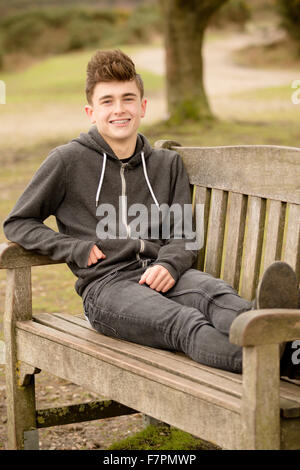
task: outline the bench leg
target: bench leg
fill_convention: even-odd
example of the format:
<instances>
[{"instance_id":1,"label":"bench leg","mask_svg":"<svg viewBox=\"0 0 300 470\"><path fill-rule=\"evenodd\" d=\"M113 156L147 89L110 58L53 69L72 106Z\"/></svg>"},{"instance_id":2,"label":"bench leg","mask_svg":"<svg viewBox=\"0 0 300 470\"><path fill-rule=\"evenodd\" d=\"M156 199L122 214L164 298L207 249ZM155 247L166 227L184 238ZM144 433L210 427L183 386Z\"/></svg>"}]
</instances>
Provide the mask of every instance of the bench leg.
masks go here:
<instances>
[{"instance_id":1,"label":"bench leg","mask_svg":"<svg viewBox=\"0 0 300 470\"><path fill-rule=\"evenodd\" d=\"M7 281L4 320L4 328L6 364L6 385L7 407L7 418L8 448L12 450L27 449L36 449L38 445L36 421L35 396L34 375L37 371L36 369L19 361L17 353L16 332L15 326L17 321L31 320L32 316L31 285L31 269L26 267L26 268L7 269Z\"/></svg>"},{"instance_id":2,"label":"bench leg","mask_svg":"<svg viewBox=\"0 0 300 470\"><path fill-rule=\"evenodd\" d=\"M145 428L151 425L152 426L168 425L165 423L150 416L144 414L142 415L143 423L143 424Z\"/></svg>"},{"instance_id":3,"label":"bench leg","mask_svg":"<svg viewBox=\"0 0 300 470\"><path fill-rule=\"evenodd\" d=\"M279 367L279 344L267 344L254 347L243 347L243 400L242 411L244 431L244 443L243 448L247 450L276 450L280 449L280 405L279 388L280 384Z\"/></svg>"},{"instance_id":4,"label":"bench leg","mask_svg":"<svg viewBox=\"0 0 300 470\"><path fill-rule=\"evenodd\" d=\"M7 426L8 450L38 450L39 446L38 433L36 426L35 390L34 374L24 374L23 369L25 365L20 362L9 361L7 357L6 370L6 382L7 404Z\"/></svg>"}]
</instances>

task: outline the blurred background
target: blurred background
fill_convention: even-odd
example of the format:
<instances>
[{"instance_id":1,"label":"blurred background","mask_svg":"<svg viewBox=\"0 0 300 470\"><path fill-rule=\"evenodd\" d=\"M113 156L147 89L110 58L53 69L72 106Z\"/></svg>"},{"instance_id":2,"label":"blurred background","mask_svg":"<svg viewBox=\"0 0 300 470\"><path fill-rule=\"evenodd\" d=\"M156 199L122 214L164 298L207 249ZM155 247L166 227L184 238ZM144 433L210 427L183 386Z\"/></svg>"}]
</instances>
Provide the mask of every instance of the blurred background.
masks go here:
<instances>
[{"instance_id":1,"label":"blurred background","mask_svg":"<svg viewBox=\"0 0 300 470\"><path fill-rule=\"evenodd\" d=\"M84 111L86 66L92 54L98 49L120 48L131 56L144 80L148 106L141 130L153 144L156 139L171 139L190 146L200 145L204 146L250 144L268 144L299 146L300 138L299 120L300 102L300 0L97 0L0 0L0 81L6 85L5 104L0 104L0 243L6 241L2 229L2 223L35 171L53 147L64 143L90 127ZM74 278L65 266L43 268L43 277L40 277L40 268L33 268L34 311L82 312L81 301L74 291ZM0 270L0 342L3 337L1 322L4 305L5 273ZM55 221L50 219L46 222L55 229ZM298 91L291 86L298 79Z\"/></svg>"}]
</instances>

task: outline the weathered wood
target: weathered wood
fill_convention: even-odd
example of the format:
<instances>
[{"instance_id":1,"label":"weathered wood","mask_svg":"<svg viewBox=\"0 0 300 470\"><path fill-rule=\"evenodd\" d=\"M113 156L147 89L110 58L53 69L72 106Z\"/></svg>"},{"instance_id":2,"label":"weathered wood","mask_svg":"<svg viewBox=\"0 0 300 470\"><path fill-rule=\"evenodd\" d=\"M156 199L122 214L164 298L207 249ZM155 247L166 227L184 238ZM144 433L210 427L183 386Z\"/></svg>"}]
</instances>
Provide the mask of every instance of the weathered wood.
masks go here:
<instances>
[{"instance_id":1,"label":"weathered wood","mask_svg":"<svg viewBox=\"0 0 300 470\"><path fill-rule=\"evenodd\" d=\"M300 173L300 148L257 145L250 146L200 147L170 147L178 152L182 157L189 175L191 184L228 191L287 202L300 204L300 191L299 187Z\"/></svg>"},{"instance_id":2,"label":"weathered wood","mask_svg":"<svg viewBox=\"0 0 300 470\"><path fill-rule=\"evenodd\" d=\"M284 232L284 238L282 252L282 259L291 265L295 271L299 282L300 282L300 205L288 204L287 209L286 222Z\"/></svg>"},{"instance_id":3,"label":"weathered wood","mask_svg":"<svg viewBox=\"0 0 300 470\"><path fill-rule=\"evenodd\" d=\"M280 343L294 340L300 337L300 309L296 310L292 309L265 309L263 310L255 310L241 314L236 318L232 324L230 332L230 341L241 346L248 346Z\"/></svg>"},{"instance_id":4,"label":"weathered wood","mask_svg":"<svg viewBox=\"0 0 300 470\"><path fill-rule=\"evenodd\" d=\"M227 194L226 192L213 189L212 191L210 205L207 233L207 238L205 254L204 267L205 272L207 272L216 277L220 276L223 243L225 227L225 223L227 200Z\"/></svg>"},{"instance_id":5,"label":"weathered wood","mask_svg":"<svg viewBox=\"0 0 300 470\"><path fill-rule=\"evenodd\" d=\"M104 400L102 401L94 401L81 404L70 405L56 408L42 409L37 410L36 415L37 428L43 428L81 422L95 420L105 419L123 415L136 414L136 410L129 408L111 400Z\"/></svg>"},{"instance_id":6,"label":"weathered wood","mask_svg":"<svg viewBox=\"0 0 300 470\"><path fill-rule=\"evenodd\" d=\"M178 376L185 377L197 383L201 383L213 389L222 390L231 395L241 398L242 394L242 375L233 373L219 369L211 368L198 363L189 358L181 353L177 353L148 347L137 344L122 341L121 346L119 341L114 338L110 338L95 332L89 325L87 321L81 317L67 314L42 314L34 315L35 321L53 328L87 340L92 343L112 350L134 358L140 361L140 363L150 364L159 369L166 370ZM299 390L292 385L282 382L280 388L281 392L280 405L282 416L291 416L295 417L300 416L300 401ZM91 334L85 336L82 332L82 328L88 330ZM80 329L71 329L71 324L82 327ZM63 320L63 322L57 322L57 320Z\"/></svg>"},{"instance_id":7,"label":"weathered wood","mask_svg":"<svg viewBox=\"0 0 300 470\"><path fill-rule=\"evenodd\" d=\"M280 418L279 395L279 346L276 344L266 344L253 347L245 347L243 350L243 368L248 372L244 375L243 386L242 412L243 432L243 448L251 450L275 450L280 449Z\"/></svg>"},{"instance_id":8,"label":"weathered wood","mask_svg":"<svg viewBox=\"0 0 300 470\"><path fill-rule=\"evenodd\" d=\"M177 142L172 140L159 140L155 142L154 147L154 148L159 149L170 149L173 147L181 147L180 143Z\"/></svg>"},{"instance_id":9,"label":"weathered wood","mask_svg":"<svg viewBox=\"0 0 300 470\"><path fill-rule=\"evenodd\" d=\"M181 362L178 358L178 356L171 353L164 355L162 361L162 351L158 349L149 348L133 343L117 340L104 336L89 328L84 331L82 327L65 320L66 315L61 319L57 316L46 314L39 314L34 317L37 322L41 324L52 328L55 330L70 334L74 337L84 339L92 345L98 346L102 348L106 348L116 353L122 352L123 356L137 360L141 366L144 364L154 366L158 372L165 371L172 374L176 369L176 376L185 378L198 384L203 384L217 390L224 391L230 395L237 397L241 397L241 381L234 383L225 376L219 376L215 374L215 369L208 368L208 371L198 369L195 365L195 361L188 358Z\"/></svg>"},{"instance_id":10,"label":"weathered wood","mask_svg":"<svg viewBox=\"0 0 300 470\"><path fill-rule=\"evenodd\" d=\"M24 374L22 374L22 363L19 358L17 349L15 331L15 321L27 321L31 319L32 311L31 286L31 271L29 267L24 268L12 269L7 270L7 281L4 320L4 334L6 346L6 382L7 404L7 423L8 449L24 449L24 431L35 430L35 399L34 374L27 377L25 387L24 380Z\"/></svg>"},{"instance_id":11,"label":"weathered wood","mask_svg":"<svg viewBox=\"0 0 300 470\"><path fill-rule=\"evenodd\" d=\"M19 382L20 386L29 386L32 379L32 376L41 372L41 370L37 368L27 364L21 362L19 368Z\"/></svg>"},{"instance_id":12,"label":"weathered wood","mask_svg":"<svg viewBox=\"0 0 300 470\"><path fill-rule=\"evenodd\" d=\"M276 260L281 259L281 255L283 239L284 223L285 218L286 204L279 201L267 200L266 207L266 217L265 224L263 245L262 254L262 260L260 272L260 277L261 277L270 264Z\"/></svg>"},{"instance_id":13,"label":"weathered wood","mask_svg":"<svg viewBox=\"0 0 300 470\"><path fill-rule=\"evenodd\" d=\"M217 390L213 390L200 384L196 385L191 381L163 371L159 373L153 367L141 365L129 358L124 358L122 354L117 355L111 351L104 352L77 338L71 340L69 335L38 324L38 335L36 327L29 322L23 322L17 330L17 342L19 350L19 355L22 360L29 359L40 368L64 379L69 380L99 395L109 397L114 400L138 411L212 442L218 442L223 448L239 448L241 431L240 414L240 400ZM230 421L230 431L224 434L224 426Z\"/></svg>"},{"instance_id":14,"label":"weathered wood","mask_svg":"<svg viewBox=\"0 0 300 470\"><path fill-rule=\"evenodd\" d=\"M244 195L235 193L229 193L228 200L226 221L224 239L224 245L221 269L221 277L238 291L240 274L242 254L244 234L245 229L246 209L247 200Z\"/></svg>"},{"instance_id":15,"label":"weathered wood","mask_svg":"<svg viewBox=\"0 0 300 470\"><path fill-rule=\"evenodd\" d=\"M194 206L198 205L203 207L203 226L197 227L197 231L199 231L202 233L202 237L203 243L200 247L198 253L198 257L196 265L197 268L203 271L204 269L205 255L207 236L207 231L209 214L211 191L205 188L195 186L193 201Z\"/></svg>"},{"instance_id":16,"label":"weathered wood","mask_svg":"<svg viewBox=\"0 0 300 470\"><path fill-rule=\"evenodd\" d=\"M239 292L242 297L248 300L252 300L255 295L255 291L258 281L262 248L265 211L265 203L261 198L249 196L248 201L244 242L242 258L241 272L239 288Z\"/></svg>"},{"instance_id":17,"label":"weathered wood","mask_svg":"<svg viewBox=\"0 0 300 470\"><path fill-rule=\"evenodd\" d=\"M7 269L20 268L34 266L48 265L55 264L60 264L64 261L55 261L45 256L26 250L16 243L9 242L0 244L0 269Z\"/></svg>"},{"instance_id":18,"label":"weathered wood","mask_svg":"<svg viewBox=\"0 0 300 470\"><path fill-rule=\"evenodd\" d=\"M21 322L17 324L17 338L23 337L23 341L18 341L19 355L22 361L29 363L28 358L33 357L34 352L25 338L31 337L31 341L35 341L35 337L39 337L44 338L56 343L57 349L61 344L72 351L77 351L86 355L91 358L94 357L98 360L114 368L115 367L121 369L123 373L127 372L150 380L158 381L172 389L179 389L184 392L194 395L198 397L203 397L207 400L225 407L234 411L238 408L239 400L231 394L227 394L223 390L213 389L203 384L194 381L192 377L182 377L167 370L158 369L151 364L141 363L140 359L122 355L122 352L109 350L101 345L96 345L85 339L71 335L35 322ZM89 367L84 371L88 381L93 381ZM110 389L109 393L102 390L99 394L115 399ZM57 362L57 356L54 350L51 358ZM39 361L35 362L36 366L43 370L44 368L39 366ZM49 351L46 347L45 354L47 357ZM22 331L27 332L27 336L22 334ZM39 350L41 357L43 353ZM134 405L130 407L136 409ZM83 373L82 369L79 375Z\"/></svg>"}]
</instances>

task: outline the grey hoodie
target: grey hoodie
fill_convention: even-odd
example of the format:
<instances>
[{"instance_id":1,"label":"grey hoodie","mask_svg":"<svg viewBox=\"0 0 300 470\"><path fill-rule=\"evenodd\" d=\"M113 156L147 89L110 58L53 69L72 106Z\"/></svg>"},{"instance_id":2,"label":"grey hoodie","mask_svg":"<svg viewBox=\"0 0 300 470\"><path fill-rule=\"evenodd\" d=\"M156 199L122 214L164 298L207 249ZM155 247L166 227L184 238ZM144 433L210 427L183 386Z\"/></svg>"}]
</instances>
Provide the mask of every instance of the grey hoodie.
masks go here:
<instances>
[{"instance_id":1,"label":"grey hoodie","mask_svg":"<svg viewBox=\"0 0 300 470\"><path fill-rule=\"evenodd\" d=\"M151 237L150 227L144 238L131 236L130 223L137 218L129 214L122 205L126 199L128 208L134 204L142 204L149 210L165 204L169 205L176 204L182 205L191 203L189 181L181 158L176 152L163 149L153 149L143 135L138 134L135 153L128 163L122 163L98 132L94 125L88 133L81 133L79 137L64 145L55 148L44 161L4 222L4 233L8 239L19 244L25 248L49 256L52 260L64 260L78 279L75 286L78 294L84 296L91 282L117 270L123 269L138 259L151 259L154 263L165 266L176 281L182 273L191 267L196 257L196 250L186 250L185 239L174 237L172 224L168 239L161 237ZM110 204L115 209L116 221L121 221L113 238L103 236L99 238L99 223L108 213L102 213L103 204ZM88 268L89 254L95 243L107 256ZM59 232L55 232L43 223L51 215L55 215ZM161 232L161 218L158 228ZM123 201L120 205L120 195Z\"/></svg>"}]
</instances>

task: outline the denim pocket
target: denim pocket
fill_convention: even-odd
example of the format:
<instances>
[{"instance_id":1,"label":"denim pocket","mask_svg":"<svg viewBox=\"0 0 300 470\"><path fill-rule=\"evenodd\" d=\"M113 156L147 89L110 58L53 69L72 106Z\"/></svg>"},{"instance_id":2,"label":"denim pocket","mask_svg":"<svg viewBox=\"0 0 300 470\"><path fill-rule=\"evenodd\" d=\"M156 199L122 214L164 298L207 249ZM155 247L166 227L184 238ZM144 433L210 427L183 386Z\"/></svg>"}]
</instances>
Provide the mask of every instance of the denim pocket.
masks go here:
<instances>
[{"instance_id":1,"label":"denim pocket","mask_svg":"<svg viewBox=\"0 0 300 470\"><path fill-rule=\"evenodd\" d=\"M118 271L116 271L111 273L104 278L100 280L91 288L86 297L84 301L84 308L85 314L89 321L92 327L99 332L105 335L115 337L120 337L114 327L110 325L108 320L106 319L110 316L103 306L101 306L101 292L106 285L118 275Z\"/></svg>"},{"instance_id":2,"label":"denim pocket","mask_svg":"<svg viewBox=\"0 0 300 470\"><path fill-rule=\"evenodd\" d=\"M97 317L94 317L91 321L92 327L97 331L103 334L104 335L111 337L120 338L120 336L115 328L104 321L102 321L102 313L103 312L99 311Z\"/></svg>"}]
</instances>

